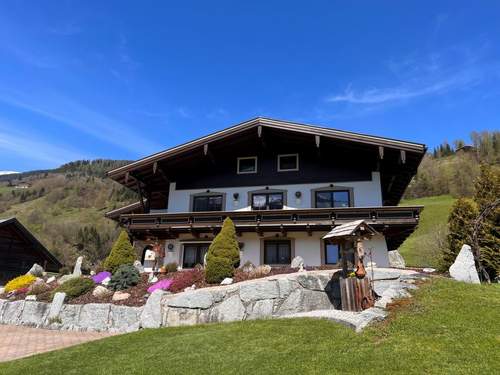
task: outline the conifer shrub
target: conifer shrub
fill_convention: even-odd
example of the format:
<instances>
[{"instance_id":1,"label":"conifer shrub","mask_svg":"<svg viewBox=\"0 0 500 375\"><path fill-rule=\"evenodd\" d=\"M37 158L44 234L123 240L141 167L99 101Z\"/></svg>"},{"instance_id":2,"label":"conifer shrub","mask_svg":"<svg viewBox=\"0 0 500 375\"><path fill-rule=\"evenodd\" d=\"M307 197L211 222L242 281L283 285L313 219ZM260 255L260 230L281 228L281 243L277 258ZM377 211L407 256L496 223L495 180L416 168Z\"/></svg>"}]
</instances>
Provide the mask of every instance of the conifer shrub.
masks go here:
<instances>
[{"instance_id":1,"label":"conifer shrub","mask_svg":"<svg viewBox=\"0 0 500 375\"><path fill-rule=\"evenodd\" d=\"M467 244L471 245L471 240L473 228L473 224L478 214L478 206L471 198L459 198L453 205L448 220L448 225L449 233L447 237L448 247L443 252L442 260L440 263L440 267L443 271L447 271L448 269L455 260L463 245Z\"/></svg>"},{"instance_id":2,"label":"conifer shrub","mask_svg":"<svg viewBox=\"0 0 500 375\"><path fill-rule=\"evenodd\" d=\"M119 266L123 265L128 264L132 265L136 259L136 254L134 249L129 239L127 232L123 230L114 244L109 255L105 260L103 265L106 270L113 273L116 271Z\"/></svg>"},{"instance_id":3,"label":"conifer shrub","mask_svg":"<svg viewBox=\"0 0 500 375\"><path fill-rule=\"evenodd\" d=\"M239 266L240 260L240 250L236 235L235 226L230 218L226 218L221 229L221 230L211 243L207 253L206 276L206 281L209 283L220 283L224 278L233 276L234 272L234 268Z\"/></svg>"},{"instance_id":4,"label":"conifer shrub","mask_svg":"<svg viewBox=\"0 0 500 375\"><path fill-rule=\"evenodd\" d=\"M500 275L500 205L493 209L485 216L480 229L478 239L480 251L480 260L492 280ZM480 168L480 172L474 183L474 199L478 206L480 213L500 198L500 168L498 167L482 164Z\"/></svg>"},{"instance_id":5,"label":"conifer shrub","mask_svg":"<svg viewBox=\"0 0 500 375\"><path fill-rule=\"evenodd\" d=\"M234 269L233 265L230 260L230 259L218 257L212 257L207 263L205 274L206 279L207 283L214 284L219 283L226 278L234 276Z\"/></svg>"},{"instance_id":6,"label":"conifer shrub","mask_svg":"<svg viewBox=\"0 0 500 375\"><path fill-rule=\"evenodd\" d=\"M90 291L94 287L94 283L92 279L83 277L76 277L78 278L73 278L67 281L60 285L51 292L51 301L57 292L62 292L66 293L66 298L69 299L78 297Z\"/></svg>"},{"instance_id":7,"label":"conifer shrub","mask_svg":"<svg viewBox=\"0 0 500 375\"><path fill-rule=\"evenodd\" d=\"M111 277L108 286L115 291L127 289L133 286L137 285L140 279L140 275L137 269L133 265L125 264L118 267Z\"/></svg>"},{"instance_id":8,"label":"conifer shrub","mask_svg":"<svg viewBox=\"0 0 500 375\"><path fill-rule=\"evenodd\" d=\"M225 219L221 230L214 239L210 245L207 254L207 264L211 258L225 258L229 260L233 267L238 267L240 262L240 252L239 245L237 240L235 226L231 219L229 217Z\"/></svg>"},{"instance_id":9,"label":"conifer shrub","mask_svg":"<svg viewBox=\"0 0 500 375\"><path fill-rule=\"evenodd\" d=\"M6 293L23 288L26 288L32 284L36 279L36 277L30 274L26 274L17 277L9 281L5 286L5 291Z\"/></svg>"}]
</instances>

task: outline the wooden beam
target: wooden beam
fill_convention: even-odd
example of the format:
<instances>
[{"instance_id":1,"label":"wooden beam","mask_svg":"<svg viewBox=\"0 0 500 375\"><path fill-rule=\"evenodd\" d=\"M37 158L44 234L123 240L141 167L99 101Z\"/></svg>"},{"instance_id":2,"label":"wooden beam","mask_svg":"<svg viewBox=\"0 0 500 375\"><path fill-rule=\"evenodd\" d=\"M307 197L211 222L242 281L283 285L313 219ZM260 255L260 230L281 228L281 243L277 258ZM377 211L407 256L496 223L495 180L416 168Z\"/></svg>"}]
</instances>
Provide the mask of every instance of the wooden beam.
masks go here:
<instances>
[{"instance_id":1,"label":"wooden beam","mask_svg":"<svg viewBox=\"0 0 500 375\"><path fill-rule=\"evenodd\" d=\"M400 160L402 164L405 164L406 162L406 151L404 150L400 150Z\"/></svg>"},{"instance_id":2,"label":"wooden beam","mask_svg":"<svg viewBox=\"0 0 500 375\"><path fill-rule=\"evenodd\" d=\"M262 136L262 127L260 124L257 128L258 139L259 138L263 137Z\"/></svg>"},{"instance_id":3,"label":"wooden beam","mask_svg":"<svg viewBox=\"0 0 500 375\"><path fill-rule=\"evenodd\" d=\"M155 175L157 171L158 167L158 164L156 160L153 164L153 174Z\"/></svg>"},{"instance_id":4,"label":"wooden beam","mask_svg":"<svg viewBox=\"0 0 500 375\"><path fill-rule=\"evenodd\" d=\"M315 135L315 143L317 148L320 148L320 135Z\"/></svg>"},{"instance_id":5,"label":"wooden beam","mask_svg":"<svg viewBox=\"0 0 500 375\"><path fill-rule=\"evenodd\" d=\"M145 212L146 214L146 210L145 206L143 193L140 181L136 179L136 183L139 194L141 206L144 214Z\"/></svg>"},{"instance_id":6,"label":"wooden beam","mask_svg":"<svg viewBox=\"0 0 500 375\"><path fill-rule=\"evenodd\" d=\"M381 160L385 159L384 158L384 148L383 146L379 146L378 148L379 158Z\"/></svg>"}]
</instances>

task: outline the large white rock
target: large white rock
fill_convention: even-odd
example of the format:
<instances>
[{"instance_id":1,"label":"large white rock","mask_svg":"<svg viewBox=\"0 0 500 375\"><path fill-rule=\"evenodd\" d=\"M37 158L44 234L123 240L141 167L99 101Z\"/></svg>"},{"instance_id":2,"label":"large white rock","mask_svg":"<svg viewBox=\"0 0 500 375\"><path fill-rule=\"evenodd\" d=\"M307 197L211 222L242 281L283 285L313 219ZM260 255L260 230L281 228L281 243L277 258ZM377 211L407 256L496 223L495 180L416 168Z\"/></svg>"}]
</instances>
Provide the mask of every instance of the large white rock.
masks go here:
<instances>
[{"instance_id":1,"label":"large white rock","mask_svg":"<svg viewBox=\"0 0 500 375\"><path fill-rule=\"evenodd\" d=\"M150 295L141 313L140 322L140 326L143 328L159 328L162 323L162 311L161 302L162 298L165 294L164 290L157 289Z\"/></svg>"},{"instance_id":2,"label":"large white rock","mask_svg":"<svg viewBox=\"0 0 500 375\"><path fill-rule=\"evenodd\" d=\"M26 273L29 274L30 274L36 277L42 277L44 272L44 268L36 263L34 263L30 270Z\"/></svg>"},{"instance_id":3,"label":"large white rock","mask_svg":"<svg viewBox=\"0 0 500 375\"><path fill-rule=\"evenodd\" d=\"M73 274L75 276L81 276L82 274L81 270L81 266L83 261L83 256L79 256L77 259L77 260L74 267Z\"/></svg>"},{"instance_id":4,"label":"large white rock","mask_svg":"<svg viewBox=\"0 0 500 375\"><path fill-rule=\"evenodd\" d=\"M97 285L99 286L96 286L92 293L93 296L99 298L103 298L111 295L114 292L101 285Z\"/></svg>"},{"instance_id":5,"label":"large white rock","mask_svg":"<svg viewBox=\"0 0 500 375\"><path fill-rule=\"evenodd\" d=\"M461 249L457 257L454 262L449 269L449 272L452 278L456 280L465 282L470 283L479 284L480 282L478 274L476 268L473 254L470 246L465 244L464 244Z\"/></svg>"},{"instance_id":6,"label":"large white rock","mask_svg":"<svg viewBox=\"0 0 500 375\"><path fill-rule=\"evenodd\" d=\"M233 279L231 278L224 278L220 284L221 285L229 285L233 283Z\"/></svg>"},{"instance_id":7,"label":"large white rock","mask_svg":"<svg viewBox=\"0 0 500 375\"><path fill-rule=\"evenodd\" d=\"M135 260L133 264L134 266L140 274L145 273L145 270L143 266L139 260Z\"/></svg>"},{"instance_id":8,"label":"large white rock","mask_svg":"<svg viewBox=\"0 0 500 375\"><path fill-rule=\"evenodd\" d=\"M60 313L66 297L66 293L62 292L57 292L55 294L49 310L48 319L54 319L58 318Z\"/></svg>"},{"instance_id":9,"label":"large white rock","mask_svg":"<svg viewBox=\"0 0 500 375\"><path fill-rule=\"evenodd\" d=\"M238 295L234 295L223 301L223 302L213 309L212 320L218 322L223 322L240 321L244 319L245 313L245 308L242 303Z\"/></svg>"},{"instance_id":10,"label":"large white rock","mask_svg":"<svg viewBox=\"0 0 500 375\"><path fill-rule=\"evenodd\" d=\"M125 292L119 291L115 291L112 298L113 301L122 301L128 299L130 296L130 294Z\"/></svg>"},{"instance_id":11,"label":"large white rock","mask_svg":"<svg viewBox=\"0 0 500 375\"><path fill-rule=\"evenodd\" d=\"M257 281L249 283L242 284L240 287L240 297L243 302L255 301L265 299L271 299L279 297L279 291L277 283L275 280L267 280L263 281Z\"/></svg>"},{"instance_id":12,"label":"large white rock","mask_svg":"<svg viewBox=\"0 0 500 375\"><path fill-rule=\"evenodd\" d=\"M172 299L168 301L168 306L173 307L178 307L194 309L195 308L207 309L213 305L214 301L213 295L209 289L201 289L197 290L181 293L175 295Z\"/></svg>"},{"instance_id":13,"label":"large white rock","mask_svg":"<svg viewBox=\"0 0 500 375\"><path fill-rule=\"evenodd\" d=\"M398 250L394 250L388 252L389 263L390 267L399 268L405 268L405 263L404 259Z\"/></svg>"},{"instance_id":14,"label":"large white rock","mask_svg":"<svg viewBox=\"0 0 500 375\"><path fill-rule=\"evenodd\" d=\"M291 262L291 268L303 268L304 264L304 259L300 256L295 256Z\"/></svg>"}]
</instances>

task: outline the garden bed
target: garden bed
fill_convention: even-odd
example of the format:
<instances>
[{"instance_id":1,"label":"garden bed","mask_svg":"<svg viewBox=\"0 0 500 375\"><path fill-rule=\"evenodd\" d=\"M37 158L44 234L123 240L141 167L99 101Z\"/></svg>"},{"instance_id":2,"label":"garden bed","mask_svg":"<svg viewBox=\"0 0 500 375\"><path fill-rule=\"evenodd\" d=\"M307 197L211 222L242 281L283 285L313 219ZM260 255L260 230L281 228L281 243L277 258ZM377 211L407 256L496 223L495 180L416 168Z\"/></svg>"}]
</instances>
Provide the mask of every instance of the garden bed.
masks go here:
<instances>
[{"instance_id":1,"label":"garden bed","mask_svg":"<svg viewBox=\"0 0 500 375\"><path fill-rule=\"evenodd\" d=\"M153 284L148 282L149 274L144 272L140 277L139 284L121 291L130 294L129 298L119 301L112 301L112 295L101 297L97 297L92 294L94 288L82 295L77 297L68 299L66 303L81 305L91 303L111 303L115 305L130 306L143 306L146 302L149 295L147 289ZM174 293L182 292L193 285L198 289L220 285L218 284L208 284L205 280L205 271L201 268L177 271L170 273L159 273L155 274L159 281L166 279L172 279L173 283L167 292ZM255 272L246 272L241 268L236 269L233 278L234 283L276 275L294 273L298 270L288 266L284 267L273 267L269 273ZM5 299L11 301L24 300L28 295L28 290L21 290L12 295L5 294L0 294L0 299ZM48 288L46 292L37 295L37 301L46 302L50 302L50 293L59 285L55 281L49 284L46 284ZM306 270L322 270L336 268L331 266L324 266L320 267L306 267Z\"/></svg>"}]
</instances>

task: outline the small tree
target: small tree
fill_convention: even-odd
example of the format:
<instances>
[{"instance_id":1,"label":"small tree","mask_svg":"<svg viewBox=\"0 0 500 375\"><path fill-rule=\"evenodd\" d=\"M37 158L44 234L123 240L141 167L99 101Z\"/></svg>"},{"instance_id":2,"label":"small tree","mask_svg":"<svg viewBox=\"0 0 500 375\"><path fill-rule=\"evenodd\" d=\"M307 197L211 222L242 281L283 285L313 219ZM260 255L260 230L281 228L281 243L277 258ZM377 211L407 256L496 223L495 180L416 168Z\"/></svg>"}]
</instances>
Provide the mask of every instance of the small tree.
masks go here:
<instances>
[{"instance_id":1,"label":"small tree","mask_svg":"<svg viewBox=\"0 0 500 375\"><path fill-rule=\"evenodd\" d=\"M235 226L230 218L226 218L219 234L215 237L210 246L207 253L206 276L207 283L220 283L224 278L233 276L234 268L238 266L240 262L240 256L239 245L236 236Z\"/></svg>"},{"instance_id":2,"label":"small tree","mask_svg":"<svg viewBox=\"0 0 500 375\"><path fill-rule=\"evenodd\" d=\"M472 199L466 198L460 198L454 203L448 219L448 226L449 232L447 237L448 243L448 248L444 250L441 265L442 270L447 270L455 260L455 259L464 243L470 244L473 228L473 224L478 214L478 208L476 203Z\"/></svg>"},{"instance_id":3,"label":"small tree","mask_svg":"<svg viewBox=\"0 0 500 375\"><path fill-rule=\"evenodd\" d=\"M500 225L500 206L490 212L484 219L478 232L478 242L480 254L480 260L490 277L492 279L500 275L500 235L499 231ZM475 181L475 191L474 198L481 212L494 202L500 198L500 169L484 164L480 167L480 173L478 177Z\"/></svg>"},{"instance_id":4,"label":"small tree","mask_svg":"<svg viewBox=\"0 0 500 375\"><path fill-rule=\"evenodd\" d=\"M104 262L104 268L109 271L113 273L120 265L127 264L132 264L136 259L136 254L134 249L131 243L127 232L123 230L120 234L118 238L113 245L110 253Z\"/></svg>"}]
</instances>

